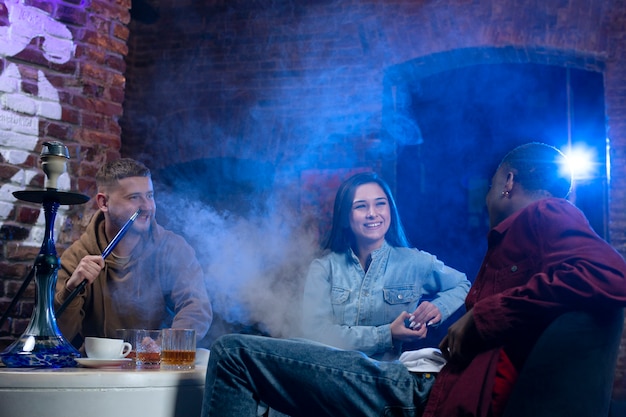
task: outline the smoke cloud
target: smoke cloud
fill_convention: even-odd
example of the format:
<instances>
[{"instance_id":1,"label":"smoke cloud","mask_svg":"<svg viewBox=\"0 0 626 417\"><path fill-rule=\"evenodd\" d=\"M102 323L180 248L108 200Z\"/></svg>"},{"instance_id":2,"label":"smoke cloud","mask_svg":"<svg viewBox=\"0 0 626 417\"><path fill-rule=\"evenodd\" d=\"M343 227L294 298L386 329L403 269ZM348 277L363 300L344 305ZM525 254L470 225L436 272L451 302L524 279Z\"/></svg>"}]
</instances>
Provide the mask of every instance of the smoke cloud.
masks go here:
<instances>
[{"instance_id":1,"label":"smoke cloud","mask_svg":"<svg viewBox=\"0 0 626 417\"><path fill-rule=\"evenodd\" d=\"M207 288L216 316L224 323L216 322L216 326L225 325L224 329L214 329L215 336L233 329L252 328L256 331L278 337L294 336L298 334L301 314L301 294L308 266L319 250L314 231L304 229L299 216L288 208L263 210L256 209L244 216L227 211L218 212L212 206L197 200L191 200L182 193L159 193L156 200L160 203L157 212L166 210L168 227L182 234L196 250L197 256L206 274Z\"/></svg>"}]
</instances>

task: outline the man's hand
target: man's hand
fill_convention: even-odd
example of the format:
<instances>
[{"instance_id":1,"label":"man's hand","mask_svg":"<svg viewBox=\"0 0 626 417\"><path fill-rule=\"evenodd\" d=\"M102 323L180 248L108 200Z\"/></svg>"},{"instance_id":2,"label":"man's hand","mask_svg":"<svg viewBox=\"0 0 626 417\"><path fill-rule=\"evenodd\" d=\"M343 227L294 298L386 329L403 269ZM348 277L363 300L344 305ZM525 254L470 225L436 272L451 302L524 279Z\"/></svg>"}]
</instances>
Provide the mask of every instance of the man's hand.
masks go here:
<instances>
[{"instance_id":1,"label":"man's hand","mask_svg":"<svg viewBox=\"0 0 626 417\"><path fill-rule=\"evenodd\" d=\"M448 328L447 334L442 341L439 346L442 353L447 360L463 367L467 365L480 350L481 344L481 339L474 322L473 311L470 310Z\"/></svg>"},{"instance_id":2,"label":"man's hand","mask_svg":"<svg viewBox=\"0 0 626 417\"><path fill-rule=\"evenodd\" d=\"M83 257L69 279L67 281L65 285L67 289L71 291L80 285L83 280L87 280L90 285L98 276L101 270L104 268L105 264L104 260L101 255L88 255Z\"/></svg>"}]
</instances>

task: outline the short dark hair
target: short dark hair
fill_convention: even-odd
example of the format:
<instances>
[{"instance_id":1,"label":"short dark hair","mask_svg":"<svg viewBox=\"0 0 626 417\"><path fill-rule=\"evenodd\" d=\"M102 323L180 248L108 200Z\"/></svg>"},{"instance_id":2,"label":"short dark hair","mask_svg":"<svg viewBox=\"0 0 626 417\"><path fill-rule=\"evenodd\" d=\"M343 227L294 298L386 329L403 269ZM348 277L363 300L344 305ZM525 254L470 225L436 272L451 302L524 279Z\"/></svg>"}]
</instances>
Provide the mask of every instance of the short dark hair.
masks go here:
<instances>
[{"instance_id":1,"label":"short dark hair","mask_svg":"<svg viewBox=\"0 0 626 417\"><path fill-rule=\"evenodd\" d=\"M124 158L108 162L102 165L96 174L96 183L98 188L111 186L116 184L119 180L130 177L151 177L151 171L142 163L130 158Z\"/></svg>"},{"instance_id":2,"label":"short dark hair","mask_svg":"<svg viewBox=\"0 0 626 417\"><path fill-rule=\"evenodd\" d=\"M548 191L554 197L566 198L570 193L572 186L572 172L570 167L564 154L553 146L537 142L532 142L517 147L510 151L503 159L500 165L515 171L515 181L519 183L527 192Z\"/></svg>"},{"instance_id":3,"label":"short dark hair","mask_svg":"<svg viewBox=\"0 0 626 417\"><path fill-rule=\"evenodd\" d=\"M409 243L400 220L396 204L394 200L390 189L387 183L375 173L371 172L354 174L341 184L336 194L334 205L331 232L323 249L328 249L339 253L348 251L354 243L355 238L350 226L349 218L352 207L353 200L358 186L369 183L375 183L379 185L385 193L389 203L391 218L391 223L385 238L390 245L397 247L408 247Z\"/></svg>"}]
</instances>

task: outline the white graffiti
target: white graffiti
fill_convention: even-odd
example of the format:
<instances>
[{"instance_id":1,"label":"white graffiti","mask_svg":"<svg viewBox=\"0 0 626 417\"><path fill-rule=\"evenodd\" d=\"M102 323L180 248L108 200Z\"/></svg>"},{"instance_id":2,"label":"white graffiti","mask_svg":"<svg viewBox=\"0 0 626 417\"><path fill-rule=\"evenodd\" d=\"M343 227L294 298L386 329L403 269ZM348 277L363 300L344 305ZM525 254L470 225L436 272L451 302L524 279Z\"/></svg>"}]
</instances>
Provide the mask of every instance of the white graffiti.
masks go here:
<instances>
[{"instance_id":1,"label":"white graffiti","mask_svg":"<svg viewBox=\"0 0 626 417\"><path fill-rule=\"evenodd\" d=\"M33 152L40 140L39 121L41 117L54 120L61 120L62 109L58 92L41 70L37 71L37 94L32 94L23 90L20 67L27 65L11 63L6 65L0 77L0 153L6 162L15 166L21 166ZM24 4L18 0L6 0L2 2L7 9L9 26L0 26L0 57L11 57L20 53L36 38L41 38L42 55L50 62L59 64L67 62L74 55L75 47L72 35L68 28L54 19L42 10ZM0 185L0 227L14 208L16 200L12 193L19 190L23 190L40 171L34 168L21 168L7 183ZM35 225L31 228L29 237L23 243L29 245L40 245L43 239L45 222L42 210ZM70 186L69 176L65 173L58 178L57 188L67 190ZM60 207L57 216L57 225L64 223L66 208Z\"/></svg>"},{"instance_id":2,"label":"white graffiti","mask_svg":"<svg viewBox=\"0 0 626 417\"><path fill-rule=\"evenodd\" d=\"M68 61L73 54L75 48L71 33L66 26L56 21L43 11L30 6L26 6L15 0L6 0L4 3L8 11L9 26L0 27L0 38L2 42L0 46L0 56L14 56L23 50L34 38L43 37L42 49L44 57L54 63L63 63Z\"/></svg>"}]
</instances>

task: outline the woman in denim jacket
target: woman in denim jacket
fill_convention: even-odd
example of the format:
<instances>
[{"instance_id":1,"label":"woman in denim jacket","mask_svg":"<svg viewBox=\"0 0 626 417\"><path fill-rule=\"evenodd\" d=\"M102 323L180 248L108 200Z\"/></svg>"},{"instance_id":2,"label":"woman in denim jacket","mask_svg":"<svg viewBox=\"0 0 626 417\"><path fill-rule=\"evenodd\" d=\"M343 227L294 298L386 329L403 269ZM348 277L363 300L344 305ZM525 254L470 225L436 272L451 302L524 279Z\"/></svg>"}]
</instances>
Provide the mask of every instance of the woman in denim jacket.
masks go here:
<instances>
[{"instance_id":1,"label":"woman in denim jacket","mask_svg":"<svg viewBox=\"0 0 626 417\"><path fill-rule=\"evenodd\" d=\"M445 265L433 255L410 247L404 232L393 197L388 185L374 173L360 173L349 178L338 189L335 200L331 233L325 247L330 253L312 262L306 280L303 304L303 335L307 338L344 349L357 350L377 359L396 359L404 344L425 338L429 327L442 323L462 305L471 285L464 274ZM419 302L424 297L430 300Z\"/></svg>"}]
</instances>

